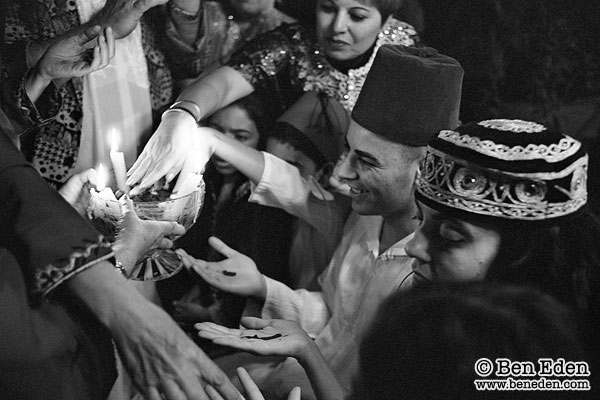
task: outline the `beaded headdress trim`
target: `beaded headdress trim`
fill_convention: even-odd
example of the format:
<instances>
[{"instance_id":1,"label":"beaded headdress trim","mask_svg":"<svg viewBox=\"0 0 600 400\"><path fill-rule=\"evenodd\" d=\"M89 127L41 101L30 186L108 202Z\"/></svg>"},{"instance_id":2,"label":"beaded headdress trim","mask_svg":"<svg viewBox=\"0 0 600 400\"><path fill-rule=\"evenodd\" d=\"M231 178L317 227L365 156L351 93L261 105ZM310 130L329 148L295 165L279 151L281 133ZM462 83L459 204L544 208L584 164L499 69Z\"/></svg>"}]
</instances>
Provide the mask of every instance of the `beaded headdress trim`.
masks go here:
<instances>
[{"instance_id":1,"label":"beaded headdress trim","mask_svg":"<svg viewBox=\"0 0 600 400\"><path fill-rule=\"evenodd\" d=\"M417 183L417 193L436 203L452 208L472 213L514 220L531 221L543 220L572 214L587 203L587 191L586 187L588 156L584 155L561 171L514 174L487 168L483 169L461 159L453 157L430 147L422 163ZM566 199L563 201L549 200L558 198Z\"/></svg>"},{"instance_id":2,"label":"beaded headdress trim","mask_svg":"<svg viewBox=\"0 0 600 400\"><path fill-rule=\"evenodd\" d=\"M568 136L561 138L559 142L548 145L540 144L530 144L526 146L514 146L512 147L502 144L495 143L490 140L482 140L479 138L449 130L443 130L437 137L441 139L460 147L476 151L487 156L506 161L513 161L539 159L552 163L561 161L575 154L582 147L580 142ZM486 126L481 123L496 121L483 121L478 125Z\"/></svg>"}]
</instances>

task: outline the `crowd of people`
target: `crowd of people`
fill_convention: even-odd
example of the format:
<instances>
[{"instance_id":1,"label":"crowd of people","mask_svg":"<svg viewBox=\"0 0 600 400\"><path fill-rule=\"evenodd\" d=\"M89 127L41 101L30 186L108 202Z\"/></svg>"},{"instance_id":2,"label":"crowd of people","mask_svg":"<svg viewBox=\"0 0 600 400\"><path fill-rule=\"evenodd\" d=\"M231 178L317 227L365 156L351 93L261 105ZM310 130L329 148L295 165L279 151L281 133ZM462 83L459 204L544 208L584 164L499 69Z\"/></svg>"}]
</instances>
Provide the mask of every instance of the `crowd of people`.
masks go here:
<instances>
[{"instance_id":1,"label":"crowd of people","mask_svg":"<svg viewBox=\"0 0 600 400\"><path fill-rule=\"evenodd\" d=\"M267 0L6 0L1 7L3 39L0 51L0 288L0 397L9 399L298 399L594 398L600 361L600 180L599 59L592 20L600 11L586 0L579 7L564 1L317 0L303 3ZM553 380L580 384L560 390L492 391L479 389L477 380L507 378L495 370L485 375L476 366L481 359L537 364L541 359L576 363L589 367L588 374L555 374ZM139 219L135 199L160 187L176 194L188 174L202 175L205 193L199 214L190 230L175 222ZM125 181L109 177L107 185L117 188L121 213L113 243L89 222L90 189L98 184L98 164L110 165L119 150L129 168ZM148 250L173 248L183 268L147 281L133 280L132 270ZM531 382L545 376L540 373L525 377Z\"/></svg>"}]
</instances>

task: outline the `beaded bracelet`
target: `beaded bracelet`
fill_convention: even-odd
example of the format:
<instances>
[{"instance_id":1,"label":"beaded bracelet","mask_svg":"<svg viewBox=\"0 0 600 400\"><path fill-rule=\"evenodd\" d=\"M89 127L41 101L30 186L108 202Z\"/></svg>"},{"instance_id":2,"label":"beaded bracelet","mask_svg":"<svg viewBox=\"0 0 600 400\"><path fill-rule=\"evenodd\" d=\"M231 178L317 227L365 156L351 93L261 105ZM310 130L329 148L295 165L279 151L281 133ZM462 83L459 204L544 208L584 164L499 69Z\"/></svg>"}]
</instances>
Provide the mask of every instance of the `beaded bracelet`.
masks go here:
<instances>
[{"instance_id":1,"label":"beaded bracelet","mask_svg":"<svg viewBox=\"0 0 600 400\"><path fill-rule=\"evenodd\" d=\"M126 269L125 269L123 265L120 261L116 260L114 266L115 270L118 272L127 279L128 278Z\"/></svg>"}]
</instances>

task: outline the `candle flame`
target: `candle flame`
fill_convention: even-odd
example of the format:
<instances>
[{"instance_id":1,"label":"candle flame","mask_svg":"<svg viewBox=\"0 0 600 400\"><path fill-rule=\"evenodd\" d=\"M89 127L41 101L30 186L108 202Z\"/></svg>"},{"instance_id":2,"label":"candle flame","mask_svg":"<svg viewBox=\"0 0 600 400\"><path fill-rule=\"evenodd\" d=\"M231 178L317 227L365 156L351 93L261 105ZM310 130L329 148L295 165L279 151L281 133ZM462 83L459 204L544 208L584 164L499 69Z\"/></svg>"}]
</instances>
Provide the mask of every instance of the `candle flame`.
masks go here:
<instances>
[{"instance_id":1,"label":"candle flame","mask_svg":"<svg viewBox=\"0 0 600 400\"><path fill-rule=\"evenodd\" d=\"M98 192L102 191L106 186L107 176L107 172L105 168L102 163L100 163L97 170L97 181L96 188Z\"/></svg>"}]
</instances>

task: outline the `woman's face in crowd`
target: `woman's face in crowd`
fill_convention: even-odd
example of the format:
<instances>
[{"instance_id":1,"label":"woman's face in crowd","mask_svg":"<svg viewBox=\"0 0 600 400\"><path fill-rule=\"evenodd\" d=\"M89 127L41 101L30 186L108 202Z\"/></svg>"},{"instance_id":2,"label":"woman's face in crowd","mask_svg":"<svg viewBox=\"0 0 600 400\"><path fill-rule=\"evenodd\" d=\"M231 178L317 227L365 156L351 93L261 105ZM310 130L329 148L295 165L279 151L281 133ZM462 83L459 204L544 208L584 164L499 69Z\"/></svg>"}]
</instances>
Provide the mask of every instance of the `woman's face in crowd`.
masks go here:
<instances>
[{"instance_id":1,"label":"woman's face in crowd","mask_svg":"<svg viewBox=\"0 0 600 400\"><path fill-rule=\"evenodd\" d=\"M259 142L260 136L259 132L253 120L250 118L245 110L236 105L232 105L224 108L215 113L210 120L209 126L222 132L226 135L251 148L257 148ZM218 172L224 175L229 175L235 173L236 169L230 164L218 157L213 156L212 161Z\"/></svg>"},{"instance_id":2,"label":"woman's face in crowd","mask_svg":"<svg viewBox=\"0 0 600 400\"><path fill-rule=\"evenodd\" d=\"M417 258L413 264L414 280L415 285L421 284L427 281L464 281L483 280L490 266L497 255L500 244L500 235L497 230L472 223L434 210L419 202L423 218L423 222L413 238L406 246L406 251L409 256Z\"/></svg>"},{"instance_id":3,"label":"woman's face in crowd","mask_svg":"<svg viewBox=\"0 0 600 400\"><path fill-rule=\"evenodd\" d=\"M318 0L316 16L317 23L316 28L317 38L321 47L329 57L341 61L352 59L365 53L375 42L384 22L378 9L370 5L370 2L363 0Z\"/></svg>"}]
</instances>

